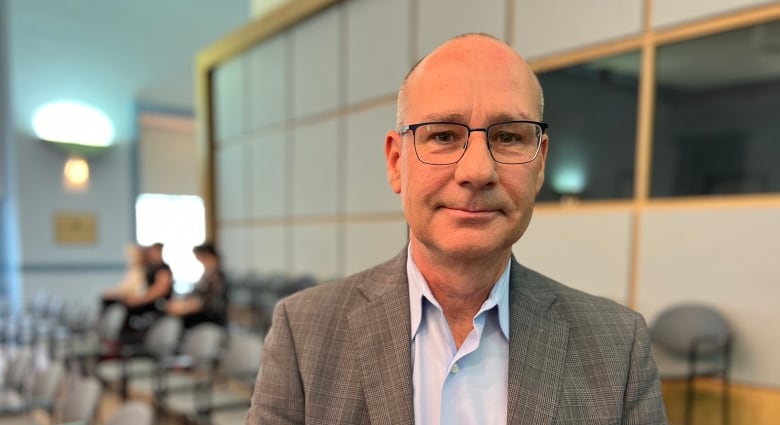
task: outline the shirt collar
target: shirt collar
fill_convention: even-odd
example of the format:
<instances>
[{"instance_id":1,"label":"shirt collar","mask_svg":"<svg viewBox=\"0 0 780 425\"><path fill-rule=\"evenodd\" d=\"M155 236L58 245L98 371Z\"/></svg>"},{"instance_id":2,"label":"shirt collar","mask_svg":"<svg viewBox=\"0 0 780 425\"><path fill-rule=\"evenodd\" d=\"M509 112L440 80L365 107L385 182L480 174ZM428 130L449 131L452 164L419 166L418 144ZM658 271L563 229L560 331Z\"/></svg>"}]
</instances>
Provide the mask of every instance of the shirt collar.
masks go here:
<instances>
[{"instance_id":1,"label":"shirt collar","mask_svg":"<svg viewBox=\"0 0 780 425\"><path fill-rule=\"evenodd\" d=\"M423 303L426 299L437 308L441 309L437 301L431 292L427 282L418 268L411 255L411 245L407 249L407 262L406 266L408 279L411 326L411 340L415 338L422 321L423 309ZM505 337L509 340L509 278L511 261L509 261L502 274L495 283L488 297L483 304L477 315L492 308L497 305L499 324L500 328Z\"/></svg>"}]
</instances>

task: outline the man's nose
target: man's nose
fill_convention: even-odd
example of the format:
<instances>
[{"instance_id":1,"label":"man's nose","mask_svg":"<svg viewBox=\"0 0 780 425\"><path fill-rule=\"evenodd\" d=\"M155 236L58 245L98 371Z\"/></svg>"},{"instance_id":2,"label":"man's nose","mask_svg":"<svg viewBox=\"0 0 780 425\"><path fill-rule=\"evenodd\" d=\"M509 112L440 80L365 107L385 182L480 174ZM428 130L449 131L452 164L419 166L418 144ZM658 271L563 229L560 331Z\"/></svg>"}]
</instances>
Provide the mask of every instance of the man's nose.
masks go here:
<instances>
[{"instance_id":1,"label":"man's nose","mask_svg":"<svg viewBox=\"0 0 780 425\"><path fill-rule=\"evenodd\" d=\"M488 147L486 130L478 130L471 132L467 140L464 155L457 164L455 173L455 177L459 184L471 185L477 188L494 185L498 180L498 176L495 162Z\"/></svg>"}]
</instances>

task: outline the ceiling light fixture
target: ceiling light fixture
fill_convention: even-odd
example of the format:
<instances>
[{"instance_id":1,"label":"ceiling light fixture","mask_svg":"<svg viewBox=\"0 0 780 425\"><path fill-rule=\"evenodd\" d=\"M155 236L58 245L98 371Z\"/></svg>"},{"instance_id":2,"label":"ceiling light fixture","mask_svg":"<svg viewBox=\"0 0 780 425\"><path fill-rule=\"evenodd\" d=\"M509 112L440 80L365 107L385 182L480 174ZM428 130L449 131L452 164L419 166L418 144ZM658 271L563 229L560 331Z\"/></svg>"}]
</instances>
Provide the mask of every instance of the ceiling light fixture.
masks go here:
<instances>
[{"instance_id":1,"label":"ceiling light fixture","mask_svg":"<svg viewBox=\"0 0 780 425\"><path fill-rule=\"evenodd\" d=\"M51 142L94 147L107 147L113 143L114 133L113 125L105 113L89 105L71 101L58 101L43 105L35 112L32 122L34 131L40 139Z\"/></svg>"}]
</instances>

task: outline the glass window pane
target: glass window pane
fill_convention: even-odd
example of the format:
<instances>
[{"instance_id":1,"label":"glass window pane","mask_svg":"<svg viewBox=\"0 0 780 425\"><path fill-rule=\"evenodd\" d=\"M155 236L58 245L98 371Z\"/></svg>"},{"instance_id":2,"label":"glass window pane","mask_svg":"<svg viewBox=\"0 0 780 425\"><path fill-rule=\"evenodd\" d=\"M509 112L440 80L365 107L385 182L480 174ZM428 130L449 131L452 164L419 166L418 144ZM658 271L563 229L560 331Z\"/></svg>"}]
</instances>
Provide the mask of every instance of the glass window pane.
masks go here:
<instances>
[{"instance_id":1,"label":"glass window pane","mask_svg":"<svg viewBox=\"0 0 780 425\"><path fill-rule=\"evenodd\" d=\"M187 292L194 282L198 280L203 271L203 267L196 259L192 253L192 248L205 240L205 212L202 199L195 195L140 194L136 201L136 237L139 244L147 246L157 242L164 243L163 258L171 267L174 279L174 291L179 292Z\"/></svg>"},{"instance_id":2,"label":"glass window pane","mask_svg":"<svg viewBox=\"0 0 780 425\"><path fill-rule=\"evenodd\" d=\"M540 74L539 78L545 93L545 111L544 120L550 124L550 135L545 184L539 196L540 201L560 200L564 196L582 199L623 199L633 197L634 173L634 160L637 114L638 78L640 67L640 56L638 52L631 52L572 67Z\"/></svg>"},{"instance_id":3,"label":"glass window pane","mask_svg":"<svg viewBox=\"0 0 780 425\"><path fill-rule=\"evenodd\" d=\"M776 164L780 156L780 49L780 22L773 22L659 47L657 57L657 82L651 194L656 197L774 192L780 191L780 168Z\"/></svg>"}]
</instances>

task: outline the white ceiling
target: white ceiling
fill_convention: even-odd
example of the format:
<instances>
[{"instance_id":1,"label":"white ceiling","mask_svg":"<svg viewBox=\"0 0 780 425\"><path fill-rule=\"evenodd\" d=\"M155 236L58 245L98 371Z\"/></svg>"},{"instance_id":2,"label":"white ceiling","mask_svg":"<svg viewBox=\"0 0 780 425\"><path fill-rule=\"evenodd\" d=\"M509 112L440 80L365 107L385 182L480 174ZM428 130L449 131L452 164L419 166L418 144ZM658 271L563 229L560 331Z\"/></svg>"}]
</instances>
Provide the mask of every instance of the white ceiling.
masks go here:
<instances>
[{"instance_id":1,"label":"white ceiling","mask_svg":"<svg viewBox=\"0 0 780 425\"><path fill-rule=\"evenodd\" d=\"M17 130L32 135L30 122L35 109L49 101L68 99L90 104L105 112L114 123L118 143L132 140L135 129L134 119L137 108L186 113L194 111L194 64L196 53L250 20L249 1L242 0L7 0L9 82L12 116Z\"/></svg>"}]
</instances>

